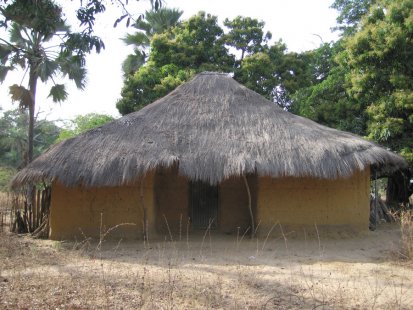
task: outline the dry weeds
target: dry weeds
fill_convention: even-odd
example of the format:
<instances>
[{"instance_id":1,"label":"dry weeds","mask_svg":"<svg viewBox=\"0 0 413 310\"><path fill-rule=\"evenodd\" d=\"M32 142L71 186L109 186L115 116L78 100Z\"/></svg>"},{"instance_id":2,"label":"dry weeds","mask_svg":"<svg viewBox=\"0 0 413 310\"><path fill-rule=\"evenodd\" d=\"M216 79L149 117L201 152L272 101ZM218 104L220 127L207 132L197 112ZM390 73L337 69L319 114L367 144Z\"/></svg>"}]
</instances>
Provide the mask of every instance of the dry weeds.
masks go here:
<instances>
[{"instance_id":1,"label":"dry weeds","mask_svg":"<svg viewBox=\"0 0 413 310\"><path fill-rule=\"evenodd\" d=\"M405 258L409 260L413 260L413 210L407 210L401 212L400 216L401 238L401 253Z\"/></svg>"},{"instance_id":2,"label":"dry weeds","mask_svg":"<svg viewBox=\"0 0 413 310\"><path fill-rule=\"evenodd\" d=\"M288 240L269 238L265 240L253 240L210 234L203 240L202 236L189 236L188 241L175 241L170 235L165 240L144 244L138 241L106 241L102 242L86 239L81 242L58 242L0 233L0 308L7 309L211 309L341 309L345 308L370 309L408 309L413 307L413 271L409 263L398 261L392 253L398 250L400 237L399 227L395 225L385 225L380 229L364 237L339 240Z\"/></svg>"},{"instance_id":3,"label":"dry weeds","mask_svg":"<svg viewBox=\"0 0 413 310\"><path fill-rule=\"evenodd\" d=\"M12 206L12 198L10 193L0 191L0 231L6 231L9 229L10 219L10 214Z\"/></svg>"}]
</instances>

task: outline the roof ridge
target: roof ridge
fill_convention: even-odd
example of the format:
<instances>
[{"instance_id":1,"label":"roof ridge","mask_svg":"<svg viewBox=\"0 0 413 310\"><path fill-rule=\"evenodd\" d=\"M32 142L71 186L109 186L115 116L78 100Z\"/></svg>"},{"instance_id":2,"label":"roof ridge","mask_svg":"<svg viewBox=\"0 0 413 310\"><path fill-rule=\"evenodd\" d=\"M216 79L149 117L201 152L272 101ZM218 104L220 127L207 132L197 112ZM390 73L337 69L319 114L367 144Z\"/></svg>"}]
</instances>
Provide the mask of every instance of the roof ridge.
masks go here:
<instances>
[{"instance_id":1,"label":"roof ridge","mask_svg":"<svg viewBox=\"0 0 413 310\"><path fill-rule=\"evenodd\" d=\"M218 75L230 77L230 73L221 72L207 71L203 71L203 72L196 74L199 75Z\"/></svg>"}]
</instances>

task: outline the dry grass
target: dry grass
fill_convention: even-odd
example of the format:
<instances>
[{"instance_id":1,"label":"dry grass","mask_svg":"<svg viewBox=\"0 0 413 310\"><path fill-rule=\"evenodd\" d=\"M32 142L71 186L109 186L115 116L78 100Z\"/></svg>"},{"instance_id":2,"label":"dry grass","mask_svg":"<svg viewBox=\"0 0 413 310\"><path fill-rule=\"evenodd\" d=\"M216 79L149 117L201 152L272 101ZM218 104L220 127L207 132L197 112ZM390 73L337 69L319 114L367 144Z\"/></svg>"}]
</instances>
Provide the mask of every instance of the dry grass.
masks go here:
<instances>
[{"instance_id":1,"label":"dry grass","mask_svg":"<svg viewBox=\"0 0 413 310\"><path fill-rule=\"evenodd\" d=\"M10 214L12 207L12 201L11 194L4 192L0 191L0 231L7 231L9 230L10 220Z\"/></svg>"},{"instance_id":2,"label":"dry grass","mask_svg":"<svg viewBox=\"0 0 413 310\"><path fill-rule=\"evenodd\" d=\"M402 211L400 215L401 237L401 252L403 256L410 260L413 260L413 210L408 210L406 211Z\"/></svg>"},{"instance_id":3,"label":"dry grass","mask_svg":"<svg viewBox=\"0 0 413 310\"><path fill-rule=\"evenodd\" d=\"M202 236L189 236L189 240L176 241L169 236L163 241L152 242L144 244L136 241L107 241L86 239L81 242L57 242L46 240L34 240L24 236L0 234L0 308L7 309L190 309L341 309L346 308L369 309L408 309L413 307L413 269L404 262L395 261L390 254L400 237L399 226L387 226L362 238L338 240L290 240L278 239L254 240L208 234L204 241Z\"/></svg>"},{"instance_id":4,"label":"dry grass","mask_svg":"<svg viewBox=\"0 0 413 310\"><path fill-rule=\"evenodd\" d=\"M4 192L0 191L0 211L6 210L11 208L11 194L7 192Z\"/></svg>"}]
</instances>

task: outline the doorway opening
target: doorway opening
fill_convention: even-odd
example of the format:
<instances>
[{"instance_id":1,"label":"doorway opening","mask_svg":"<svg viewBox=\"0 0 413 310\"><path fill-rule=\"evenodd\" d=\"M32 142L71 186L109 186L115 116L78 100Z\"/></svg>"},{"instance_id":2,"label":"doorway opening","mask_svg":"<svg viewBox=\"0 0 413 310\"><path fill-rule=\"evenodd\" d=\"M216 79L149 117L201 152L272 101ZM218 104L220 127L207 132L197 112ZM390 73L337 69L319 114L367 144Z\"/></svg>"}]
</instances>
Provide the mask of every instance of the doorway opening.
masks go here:
<instances>
[{"instance_id":1,"label":"doorway opening","mask_svg":"<svg viewBox=\"0 0 413 310\"><path fill-rule=\"evenodd\" d=\"M211 186L210 184L200 181L191 181L189 185L189 206L190 216L192 223L192 227L195 229L205 229L209 227L212 229L216 229L218 226L218 213L219 195L218 186Z\"/></svg>"}]
</instances>

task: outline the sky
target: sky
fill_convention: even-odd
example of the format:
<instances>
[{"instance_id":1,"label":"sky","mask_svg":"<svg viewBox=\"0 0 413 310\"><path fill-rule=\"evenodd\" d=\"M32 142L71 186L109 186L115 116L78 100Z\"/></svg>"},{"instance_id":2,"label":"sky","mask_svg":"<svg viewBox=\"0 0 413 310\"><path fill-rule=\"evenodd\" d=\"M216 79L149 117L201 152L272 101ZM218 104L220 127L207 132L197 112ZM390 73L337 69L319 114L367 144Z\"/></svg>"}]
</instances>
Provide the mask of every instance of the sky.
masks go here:
<instances>
[{"instance_id":1,"label":"sky","mask_svg":"<svg viewBox=\"0 0 413 310\"><path fill-rule=\"evenodd\" d=\"M337 12L329 8L334 0L206 0L168 0L164 2L167 7L178 8L185 11L181 19L186 19L200 11L216 15L221 26L225 18L233 18L239 15L256 18L265 22L265 31L269 31L273 34L272 41L282 40L286 44L289 51L299 52L316 48L323 42L329 42L338 39L338 34L330 30L335 24ZM126 28L125 22L113 28L114 21L122 14L121 8L109 4L104 15L98 17L95 28L96 35L100 36L105 43L106 47L99 55L95 53L87 57L87 65L88 75L86 89L82 91L76 89L71 81L63 80L68 89L69 97L65 102L58 104L52 102L47 97L50 86L42 84L38 85L37 104L38 118L46 118L51 121L72 119L77 115L82 115L88 113L99 113L108 114L116 117L120 116L115 106L122 87L121 63L132 50L120 40L128 32L133 32L133 27ZM13 72L0 86L0 108L6 110L16 107L17 103L12 104L8 92L8 86L21 83L23 72ZM69 24L76 25L76 20L73 15L74 10L79 1L68 1L60 0L64 7ZM150 8L149 1L141 0L139 2L129 1L128 10L132 13L143 13ZM0 36L5 36L5 32L0 32Z\"/></svg>"}]
</instances>

